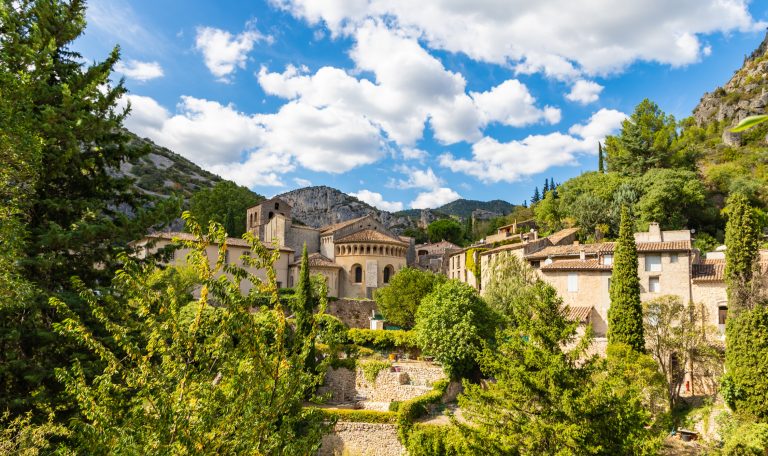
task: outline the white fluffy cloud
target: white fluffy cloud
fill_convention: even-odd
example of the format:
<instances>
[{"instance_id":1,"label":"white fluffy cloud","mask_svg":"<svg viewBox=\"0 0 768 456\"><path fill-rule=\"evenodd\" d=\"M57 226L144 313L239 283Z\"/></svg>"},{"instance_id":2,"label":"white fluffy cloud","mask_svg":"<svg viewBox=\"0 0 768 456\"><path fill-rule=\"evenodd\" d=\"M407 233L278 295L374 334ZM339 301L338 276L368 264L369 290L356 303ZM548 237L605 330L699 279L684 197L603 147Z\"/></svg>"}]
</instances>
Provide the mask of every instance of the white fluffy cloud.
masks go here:
<instances>
[{"instance_id":1,"label":"white fluffy cloud","mask_svg":"<svg viewBox=\"0 0 768 456\"><path fill-rule=\"evenodd\" d=\"M162 67L158 62L144 62L136 60L128 60L124 62L122 60L115 65L115 71L123 74L128 78L140 81L146 81L162 77L164 74Z\"/></svg>"},{"instance_id":2,"label":"white fluffy cloud","mask_svg":"<svg viewBox=\"0 0 768 456\"><path fill-rule=\"evenodd\" d=\"M564 97L567 99L585 105L597 101L604 87L597 83L592 81L584 80L580 79L575 82L572 87L570 92Z\"/></svg>"},{"instance_id":3,"label":"white fluffy cloud","mask_svg":"<svg viewBox=\"0 0 768 456\"><path fill-rule=\"evenodd\" d=\"M251 24L247 24L247 29L242 33L234 35L228 31L211 27L198 27L195 44L197 50L203 54L205 64L214 76L223 82L228 82L232 73L238 68L245 68L248 53L252 50L255 43L261 41L270 41L270 37L263 35L254 29Z\"/></svg>"},{"instance_id":4,"label":"white fluffy cloud","mask_svg":"<svg viewBox=\"0 0 768 456\"><path fill-rule=\"evenodd\" d=\"M586 124L576 124L569 129L569 135L558 132L542 135L531 135L519 141L501 142L489 137L484 138L473 145L471 159L457 158L447 153L440 157L440 164L446 168L473 176L485 182L514 182L527 176L543 172L550 167L575 164L579 154L596 154L598 141L602 141L605 136L617 130L627 115L616 110L602 109L590 117Z\"/></svg>"},{"instance_id":5,"label":"white fluffy cloud","mask_svg":"<svg viewBox=\"0 0 768 456\"><path fill-rule=\"evenodd\" d=\"M369 120L382 129L390 140L409 150L423 135L425 123L429 121L438 140L446 145L462 141L476 141L482 137L481 129L491 121L518 127L542 121L553 123L559 121L560 111L553 107L536 108L535 99L524 85L516 80L509 80L485 92L466 94L466 81L462 75L445 69L441 62L423 49L415 39L400 31L389 29L379 22L367 21L355 31L355 43L349 54L356 66L355 71L374 75L374 80L356 77L338 68L324 66L311 75L306 68L287 67L283 73L270 72L263 66L257 75L259 82L266 93L315 107L334 107Z\"/></svg>"},{"instance_id":6,"label":"white fluffy cloud","mask_svg":"<svg viewBox=\"0 0 768 456\"><path fill-rule=\"evenodd\" d=\"M273 4L313 24L324 22L333 34L350 34L370 17L387 18L395 27L416 32L431 48L466 54L474 60L512 65L522 72L541 72L555 78L572 78L581 73L594 74L617 71L638 60L654 61L675 66L694 63L707 51L699 36L711 33L738 30L759 30L766 25L755 21L748 11L748 0L611 0L607 1L579 0L544 0L536 2L515 2L513 7L507 0L491 0L480 2L464 2L452 0L436 0L428 2L415 2L411 0L361 0L317 2L312 0L272 0Z\"/></svg>"},{"instance_id":7,"label":"white fluffy cloud","mask_svg":"<svg viewBox=\"0 0 768 456\"><path fill-rule=\"evenodd\" d=\"M418 188L419 189L435 189L444 184L444 181L435 174L432 168L422 170L405 166L397 167L397 171L407 176L407 179L391 179L388 186L393 188L408 189Z\"/></svg>"},{"instance_id":8,"label":"white fluffy cloud","mask_svg":"<svg viewBox=\"0 0 768 456\"><path fill-rule=\"evenodd\" d=\"M459 194L450 188L441 187L430 191L418 194L415 200L410 203L411 208L418 209L435 208L456 200L462 197Z\"/></svg>"},{"instance_id":9,"label":"white fluffy cloud","mask_svg":"<svg viewBox=\"0 0 768 456\"><path fill-rule=\"evenodd\" d=\"M238 111L234 106L188 96L182 97L175 114L169 112L150 97L128 95L120 103L130 101L132 110L124 125L132 131L176 152L213 171L244 185L255 186L283 185L278 176L296 169L297 164L314 171L342 173L363 165L372 163L384 157L386 153L378 128L363 118L334 107L318 108L294 102L287 103L277 113L249 115Z\"/></svg>"},{"instance_id":10,"label":"white fluffy cloud","mask_svg":"<svg viewBox=\"0 0 768 456\"><path fill-rule=\"evenodd\" d=\"M395 212L403 210L403 202L391 202L385 201L383 196L379 193L370 191L366 189L363 189L358 192L349 194L352 196L358 198L358 199L379 209L391 212Z\"/></svg>"}]
</instances>

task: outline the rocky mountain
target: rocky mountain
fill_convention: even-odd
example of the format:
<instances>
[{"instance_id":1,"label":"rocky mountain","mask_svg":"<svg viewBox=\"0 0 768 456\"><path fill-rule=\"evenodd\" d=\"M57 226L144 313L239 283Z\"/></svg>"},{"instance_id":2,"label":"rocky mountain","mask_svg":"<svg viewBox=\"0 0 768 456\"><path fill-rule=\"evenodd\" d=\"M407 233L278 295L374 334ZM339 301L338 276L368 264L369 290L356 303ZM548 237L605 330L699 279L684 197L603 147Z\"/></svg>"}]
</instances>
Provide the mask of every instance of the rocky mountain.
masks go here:
<instances>
[{"instance_id":1,"label":"rocky mountain","mask_svg":"<svg viewBox=\"0 0 768 456\"><path fill-rule=\"evenodd\" d=\"M383 224L398 234L408 228L416 227L415 221L408 216L396 215L389 212L380 210L372 206L338 190L327 186L313 186L294 190L278 195L293 207L292 218L310 227L319 227L359 217L372 213L376 214Z\"/></svg>"},{"instance_id":2,"label":"rocky mountain","mask_svg":"<svg viewBox=\"0 0 768 456\"><path fill-rule=\"evenodd\" d=\"M725 124L729 126L736 124L747 116L765 113L768 103L768 34L760 45L746 58L742 67L736 71L732 77L726 84L710 93L705 93L700 102L694 110L693 117L697 125L702 126L716 122ZM726 145L735 146L742 144L741 135L731 133L725 128L721 138Z\"/></svg>"},{"instance_id":3,"label":"rocky mountain","mask_svg":"<svg viewBox=\"0 0 768 456\"><path fill-rule=\"evenodd\" d=\"M136 179L135 185L142 191L149 194L165 198L174 194L182 196L186 203L194 192L203 188L208 188L223 180L222 178L201 168L192 162L178 154L166 148L159 146L148 139L142 138L126 130L126 134L130 137L127 147L132 148L147 148L149 153L130 162L123 163L118 173Z\"/></svg>"}]
</instances>

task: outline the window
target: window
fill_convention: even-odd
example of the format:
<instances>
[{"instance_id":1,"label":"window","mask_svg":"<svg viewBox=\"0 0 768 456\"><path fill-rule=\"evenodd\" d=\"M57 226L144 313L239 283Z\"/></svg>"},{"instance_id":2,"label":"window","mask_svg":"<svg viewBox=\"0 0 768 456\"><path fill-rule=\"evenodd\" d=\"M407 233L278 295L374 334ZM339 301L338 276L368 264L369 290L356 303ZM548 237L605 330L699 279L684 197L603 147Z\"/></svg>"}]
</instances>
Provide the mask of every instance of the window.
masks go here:
<instances>
[{"instance_id":1,"label":"window","mask_svg":"<svg viewBox=\"0 0 768 456\"><path fill-rule=\"evenodd\" d=\"M727 306L723 305L722 305L718 307L718 324L720 325L724 325L726 324L727 314Z\"/></svg>"},{"instance_id":2,"label":"window","mask_svg":"<svg viewBox=\"0 0 768 456\"><path fill-rule=\"evenodd\" d=\"M573 272L568 274L568 291L571 292L578 292L578 274Z\"/></svg>"},{"instance_id":3,"label":"window","mask_svg":"<svg viewBox=\"0 0 768 456\"><path fill-rule=\"evenodd\" d=\"M649 286L648 288L649 292L653 293L657 293L661 292L660 279L659 277L650 277L649 280Z\"/></svg>"},{"instance_id":4,"label":"window","mask_svg":"<svg viewBox=\"0 0 768 456\"><path fill-rule=\"evenodd\" d=\"M277 283L276 284L278 289L281 288L282 288L282 283L281 281L277 281Z\"/></svg>"},{"instance_id":5,"label":"window","mask_svg":"<svg viewBox=\"0 0 768 456\"><path fill-rule=\"evenodd\" d=\"M613 255L611 254L607 254L603 256L603 264L606 265L612 265L613 263Z\"/></svg>"},{"instance_id":6,"label":"window","mask_svg":"<svg viewBox=\"0 0 768 456\"><path fill-rule=\"evenodd\" d=\"M678 254L676 253L671 253L670 256L670 263L677 263L678 261Z\"/></svg>"},{"instance_id":7,"label":"window","mask_svg":"<svg viewBox=\"0 0 768 456\"><path fill-rule=\"evenodd\" d=\"M385 283L389 283L392 273L393 268L390 264L384 268L383 275L383 282Z\"/></svg>"},{"instance_id":8,"label":"window","mask_svg":"<svg viewBox=\"0 0 768 456\"><path fill-rule=\"evenodd\" d=\"M661 255L645 255L645 272L661 272L662 268L661 267Z\"/></svg>"},{"instance_id":9,"label":"window","mask_svg":"<svg viewBox=\"0 0 768 456\"><path fill-rule=\"evenodd\" d=\"M354 279L354 283L362 283L362 275L363 273L362 268L360 265L356 265L353 267Z\"/></svg>"},{"instance_id":10,"label":"window","mask_svg":"<svg viewBox=\"0 0 768 456\"><path fill-rule=\"evenodd\" d=\"M276 202L274 208L276 209L274 210L279 210L279 203Z\"/></svg>"}]
</instances>

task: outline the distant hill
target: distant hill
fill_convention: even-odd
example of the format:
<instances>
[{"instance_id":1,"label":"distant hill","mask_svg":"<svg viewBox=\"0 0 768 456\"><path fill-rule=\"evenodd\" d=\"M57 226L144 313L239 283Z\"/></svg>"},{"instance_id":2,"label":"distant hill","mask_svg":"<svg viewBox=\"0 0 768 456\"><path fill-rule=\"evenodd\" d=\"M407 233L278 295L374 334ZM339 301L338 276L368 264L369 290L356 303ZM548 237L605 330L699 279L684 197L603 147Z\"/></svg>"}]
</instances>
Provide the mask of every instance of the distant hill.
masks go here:
<instances>
[{"instance_id":1,"label":"distant hill","mask_svg":"<svg viewBox=\"0 0 768 456\"><path fill-rule=\"evenodd\" d=\"M510 214L516 206L504 200L480 201L463 199L459 199L434 209L434 212L442 213L458 217L465 219L472 216L473 211L480 210L495 213L500 216Z\"/></svg>"},{"instance_id":2,"label":"distant hill","mask_svg":"<svg viewBox=\"0 0 768 456\"><path fill-rule=\"evenodd\" d=\"M119 174L131 177L136 179L135 186L142 191L149 194L165 198L175 194L181 195L187 203L193 193L203 188L209 188L224 179L216 175L204 170L192 162L178 154L166 148L159 146L148 139L142 138L126 130L126 134L130 137L127 147L132 148L148 148L150 153L130 162L123 163L120 168Z\"/></svg>"}]
</instances>

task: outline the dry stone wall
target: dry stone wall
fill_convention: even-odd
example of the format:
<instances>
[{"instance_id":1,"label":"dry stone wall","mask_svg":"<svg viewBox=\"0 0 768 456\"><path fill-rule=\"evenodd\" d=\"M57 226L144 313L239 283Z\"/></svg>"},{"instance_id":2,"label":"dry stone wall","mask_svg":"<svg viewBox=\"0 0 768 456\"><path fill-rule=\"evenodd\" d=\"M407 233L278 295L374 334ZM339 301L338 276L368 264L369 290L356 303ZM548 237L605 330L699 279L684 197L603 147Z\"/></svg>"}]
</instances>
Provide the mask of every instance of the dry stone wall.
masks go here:
<instances>
[{"instance_id":1,"label":"dry stone wall","mask_svg":"<svg viewBox=\"0 0 768 456\"><path fill-rule=\"evenodd\" d=\"M370 319L373 311L378 311L375 301L369 300L362 300L340 299L328 303L326 313L334 316L338 318L350 328L370 329Z\"/></svg>"},{"instance_id":2,"label":"dry stone wall","mask_svg":"<svg viewBox=\"0 0 768 456\"><path fill-rule=\"evenodd\" d=\"M368 456L398 456L406 454L405 449L398 439L396 425L392 424L365 423L353 422L338 422L334 428L333 433L325 435L322 440L321 448L318 452L319 456L355 455Z\"/></svg>"}]
</instances>

